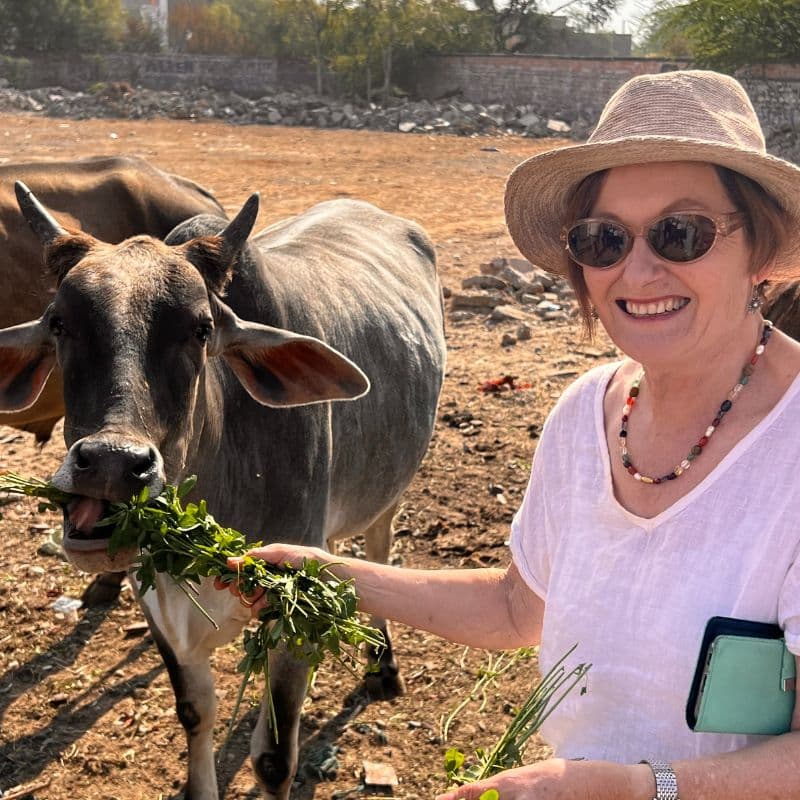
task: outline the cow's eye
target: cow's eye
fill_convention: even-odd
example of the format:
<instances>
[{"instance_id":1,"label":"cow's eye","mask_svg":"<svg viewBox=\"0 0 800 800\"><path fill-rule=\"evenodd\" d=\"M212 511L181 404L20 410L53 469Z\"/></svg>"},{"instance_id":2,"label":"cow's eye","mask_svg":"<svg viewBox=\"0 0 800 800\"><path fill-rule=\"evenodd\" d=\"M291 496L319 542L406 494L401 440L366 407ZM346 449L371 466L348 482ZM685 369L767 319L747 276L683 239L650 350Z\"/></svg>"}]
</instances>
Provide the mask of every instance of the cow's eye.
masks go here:
<instances>
[{"instance_id":1,"label":"cow's eye","mask_svg":"<svg viewBox=\"0 0 800 800\"><path fill-rule=\"evenodd\" d=\"M64 331L64 326L63 322L59 317L55 316L51 316L49 323L49 330L52 335L57 337L62 335Z\"/></svg>"},{"instance_id":2,"label":"cow's eye","mask_svg":"<svg viewBox=\"0 0 800 800\"><path fill-rule=\"evenodd\" d=\"M199 324L195 334L196 338L203 344L206 344L210 339L213 332L213 324L210 322L203 322Z\"/></svg>"}]
</instances>

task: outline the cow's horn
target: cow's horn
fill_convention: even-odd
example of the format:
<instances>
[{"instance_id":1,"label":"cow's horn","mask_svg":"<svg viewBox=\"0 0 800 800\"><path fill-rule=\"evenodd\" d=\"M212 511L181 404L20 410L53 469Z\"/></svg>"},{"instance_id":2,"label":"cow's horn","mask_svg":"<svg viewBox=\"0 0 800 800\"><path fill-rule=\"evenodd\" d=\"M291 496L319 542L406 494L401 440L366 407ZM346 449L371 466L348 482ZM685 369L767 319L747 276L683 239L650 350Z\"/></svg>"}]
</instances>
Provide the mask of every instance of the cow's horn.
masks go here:
<instances>
[{"instance_id":1,"label":"cow's horn","mask_svg":"<svg viewBox=\"0 0 800 800\"><path fill-rule=\"evenodd\" d=\"M38 200L27 186L18 180L15 184L15 193L21 212L36 235L44 245L48 245L57 237L66 235L66 232Z\"/></svg>"},{"instance_id":2,"label":"cow's horn","mask_svg":"<svg viewBox=\"0 0 800 800\"><path fill-rule=\"evenodd\" d=\"M247 200L237 215L225 228L220 234L225 244L225 254L230 257L237 255L242 249L248 238L255 223L259 208L259 193L254 193Z\"/></svg>"}]
</instances>

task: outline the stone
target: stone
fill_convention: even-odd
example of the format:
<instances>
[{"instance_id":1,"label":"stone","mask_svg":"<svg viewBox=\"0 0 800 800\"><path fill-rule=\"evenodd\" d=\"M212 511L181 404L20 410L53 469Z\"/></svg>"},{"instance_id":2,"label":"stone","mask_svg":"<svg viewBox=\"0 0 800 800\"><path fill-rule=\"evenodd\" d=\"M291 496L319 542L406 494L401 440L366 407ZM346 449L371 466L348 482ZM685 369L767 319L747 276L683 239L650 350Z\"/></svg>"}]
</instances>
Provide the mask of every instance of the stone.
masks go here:
<instances>
[{"instance_id":1,"label":"stone","mask_svg":"<svg viewBox=\"0 0 800 800\"><path fill-rule=\"evenodd\" d=\"M569 124L561 120L552 119L548 119L546 126L548 130L557 133L568 133L572 130Z\"/></svg>"},{"instance_id":2,"label":"stone","mask_svg":"<svg viewBox=\"0 0 800 800\"><path fill-rule=\"evenodd\" d=\"M399 123L398 127L398 131L406 133L413 131L417 127L417 123L413 121L405 121Z\"/></svg>"},{"instance_id":3,"label":"stone","mask_svg":"<svg viewBox=\"0 0 800 800\"><path fill-rule=\"evenodd\" d=\"M42 556L51 557L60 557L62 560L66 558L60 545L52 540L45 540L37 549L37 554Z\"/></svg>"},{"instance_id":4,"label":"stone","mask_svg":"<svg viewBox=\"0 0 800 800\"><path fill-rule=\"evenodd\" d=\"M277 124L281 122L283 118L282 114L276 109L271 109L267 115L267 119L270 124Z\"/></svg>"},{"instance_id":5,"label":"stone","mask_svg":"<svg viewBox=\"0 0 800 800\"><path fill-rule=\"evenodd\" d=\"M399 781L396 773L394 769L390 764L363 760L364 781L365 787L394 787L399 785Z\"/></svg>"},{"instance_id":6,"label":"stone","mask_svg":"<svg viewBox=\"0 0 800 800\"><path fill-rule=\"evenodd\" d=\"M491 262L480 264L480 274L493 275L497 276L500 271L507 265L507 261L504 257L494 258Z\"/></svg>"},{"instance_id":7,"label":"stone","mask_svg":"<svg viewBox=\"0 0 800 800\"><path fill-rule=\"evenodd\" d=\"M467 290L471 289L494 290L503 290L509 287L507 283L498 277L491 275L478 275L465 278L462 282L462 289Z\"/></svg>"},{"instance_id":8,"label":"stone","mask_svg":"<svg viewBox=\"0 0 800 800\"><path fill-rule=\"evenodd\" d=\"M513 306L507 305L497 305L492 311L489 318L492 322L513 321L525 321L528 317L525 312Z\"/></svg>"},{"instance_id":9,"label":"stone","mask_svg":"<svg viewBox=\"0 0 800 800\"><path fill-rule=\"evenodd\" d=\"M534 266L526 259L513 257L507 260L507 264L519 272L525 274L534 271Z\"/></svg>"},{"instance_id":10,"label":"stone","mask_svg":"<svg viewBox=\"0 0 800 800\"><path fill-rule=\"evenodd\" d=\"M449 314L448 319L450 322L456 324L466 322L474 319L474 313L464 310L457 310L459 311L454 311Z\"/></svg>"},{"instance_id":11,"label":"stone","mask_svg":"<svg viewBox=\"0 0 800 800\"><path fill-rule=\"evenodd\" d=\"M466 309L475 310L490 310L503 303L503 297L499 294L495 292L469 292L471 293L453 294L451 301L451 310L462 310Z\"/></svg>"},{"instance_id":12,"label":"stone","mask_svg":"<svg viewBox=\"0 0 800 800\"><path fill-rule=\"evenodd\" d=\"M501 347L508 347L516 345L517 341L516 337L507 332L503 334L501 341Z\"/></svg>"},{"instance_id":13,"label":"stone","mask_svg":"<svg viewBox=\"0 0 800 800\"><path fill-rule=\"evenodd\" d=\"M527 324L523 323L517 327L516 332L516 336L518 341L526 341L532 339L532 332L531 327Z\"/></svg>"}]
</instances>

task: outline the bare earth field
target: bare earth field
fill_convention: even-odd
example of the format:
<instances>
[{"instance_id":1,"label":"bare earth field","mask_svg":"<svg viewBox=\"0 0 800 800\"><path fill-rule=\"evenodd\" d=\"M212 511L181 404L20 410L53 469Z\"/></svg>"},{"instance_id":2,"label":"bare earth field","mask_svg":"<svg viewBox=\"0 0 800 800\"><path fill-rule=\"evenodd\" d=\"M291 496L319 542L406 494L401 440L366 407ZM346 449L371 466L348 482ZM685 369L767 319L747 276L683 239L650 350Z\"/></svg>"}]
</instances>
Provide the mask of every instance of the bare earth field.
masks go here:
<instances>
[{"instance_id":1,"label":"bare earth field","mask_svg":"<svg viewBox=\"0 0 800 800\"><path fill-rule=\"evenodd\" d=\"M142 619L129 590L109 609L59 613L50 606L61 594L78 598L89 579L56 557L39 554L38 548L61 529L57 517L38 515L34 503L19 501L3 507L0 539L0 797L51 800L151 800L180 797L186 759L184 734L176 717L167 673L148 635L125 630ZM1 161L48 160L112 154L138 154L164 169L190 177L211 189L229 212L235 212L251 191L262 192L261 227L334 196L360 198L422 223L437 247L443 285L458 291L462 278L478 273L480 263L516 253L502 221L504 176L524 157L562 143L511 138L465 138L164 121L63 121L23 116L0 116ZM604 340L587 349L577 322L532 320L532 338L507 349L500 346L502 334L517 327L512 323L490 327L480 317L449 326L447 378L432 446L396 520L394 563L423 568L506 565L509 523L525 489L538 427L566 385L584 370L614 355ZM363 761L391 763L400 780L391 797L428 799L445 789L440 721L468 692L487 656L396 625L395 646L406 679L407 695L391 702L368 702L357 678L334 666L324 666L310 691L301 732L301 765L293 797L299 800L387 796L388 791L363 788ZM508 722L510 707L527 695L537 677L533 663L502 680L481 712L471 705L451 728L450 743L464 750L491 745ZM256 717L256 690L249 691L249 704L218 767L222 794L226 799L258 797L248 759L248 735ZM31 435L0 427L0 467L43 477L50 474L65 451L59 425L51 442L38 449ZM237 641L215 655L219 704L217 743L222 743L238 685ZM480 382L509 373L533 385L524 391L488 394L477 391ZM445 421L460 414L472 414L477 423L462 429ZM546 756L545 746L530 747L529 759ZM263 538L280 538L280 531L263 531ZM356 539L344 550L361 552Z\"/></svg>"}]
</instances>

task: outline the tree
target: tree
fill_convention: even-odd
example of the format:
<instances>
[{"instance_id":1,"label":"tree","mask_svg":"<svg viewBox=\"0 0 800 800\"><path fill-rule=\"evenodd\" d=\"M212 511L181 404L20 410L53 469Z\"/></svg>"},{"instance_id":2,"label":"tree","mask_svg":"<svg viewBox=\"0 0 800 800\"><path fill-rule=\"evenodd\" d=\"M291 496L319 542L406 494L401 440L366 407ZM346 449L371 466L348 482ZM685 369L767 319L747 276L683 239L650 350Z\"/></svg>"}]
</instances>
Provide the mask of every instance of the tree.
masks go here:
<instances>
[{"instance_id":1,"label":"tree","mask_svg":"<svg viewBox=\"0 0 800 800\"><path fill-rule=\"evenodd\" d=\"M25 0L0 0L0 38L4 51L22 55L42 53L64 54L69 53L103 52L117 49L125 30L126 14L121 5L121 0Z\"/></svg>"},{"instance_id":2,"label":"tree","mask_svg":"<svg viewBox=\"0 0 800 800\"><path fill-rule=\"evenodd\" d=\"M324 86L323 79L327 53L327 41L332 17L337 5L336 0L275 0L281 10L281 15L286 24L285 38L289 41L295 40L310 42L316 69L316 94L322 94Z\"/></svg>"},{"instance_id":3,"label":"tree","mask_svg":"<svg viewBox=\"0 0 800 800\"><path fill-rule=\"evenodd\" d=\"M692 0L682 5L661 4L651 16L647 43L649 47L671 56L685 55L675 45L680 45L682 50L687 50L697 65L731 72L741 66L779 61L796 62L800 60L800 0Z\"/></svg>"},{"instance_id":4,"label":"tree","mask_svg":"<svg viewBox=\"0 0 800 800\"><path fill-rule=\"evenodd\" d=\"M494 50L498 52L515 51L521 49L537 38L538 34L548 25L548 18L559 14L564 11L568 11L571 19L581 29L601 27L608 20L619 4L621 0L567 0L551 11L545 12L539 8L539 0L478 0L474 0L479 13L487 19L492 29Z\"/></svg>"}]
</instances>

